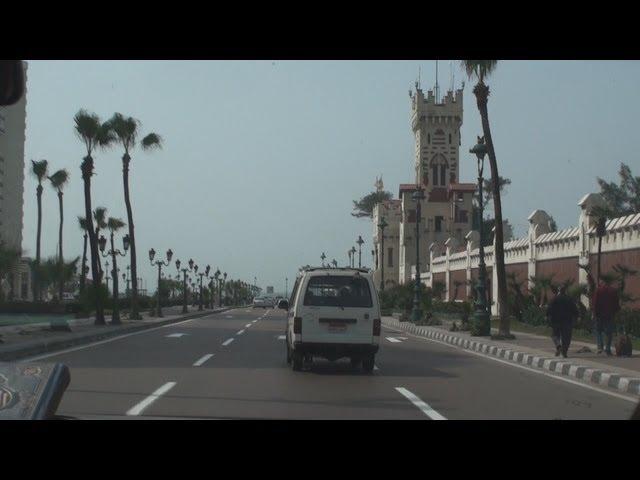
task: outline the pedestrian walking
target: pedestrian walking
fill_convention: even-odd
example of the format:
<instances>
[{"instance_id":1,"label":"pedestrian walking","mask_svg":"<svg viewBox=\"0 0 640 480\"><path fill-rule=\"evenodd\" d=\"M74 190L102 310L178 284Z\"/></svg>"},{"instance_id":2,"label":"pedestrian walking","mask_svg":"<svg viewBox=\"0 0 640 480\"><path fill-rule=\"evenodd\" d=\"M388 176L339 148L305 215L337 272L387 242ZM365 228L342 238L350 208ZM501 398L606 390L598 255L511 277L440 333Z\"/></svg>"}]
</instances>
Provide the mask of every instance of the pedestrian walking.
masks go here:
<instances>
[{"instance_id":1,"label":"pedestrian walking","mask_svg":"<svg viewBox=\"0 0 640 480\"><path fill-rule=\"evenodd\" d=\"M556 347L556 356L562 354L563 358L567 358L572 335L573 326L576 318L578 317L578 310L572 299L566 293L566 287L562 286L560 287L552 287L552 291L555 295L547 307L547 316L552 328L552 339Z\"/></svg>"},{"instance_id":2,"label":"pedestrian walking","mask_svg":"<svg viewBox=\"0 0 640 480\"><path fill-rule=\"evenodd\" d=\"M601 280L594 294L592 303L596 326L596 336L598 352L602 354L603 348L608 356L612 356L611 348L615 316L620 309L620 301L618 291L611 286L607 285ZM603 337L606 336L606 343Z\"/></svg>"}]
</instances>

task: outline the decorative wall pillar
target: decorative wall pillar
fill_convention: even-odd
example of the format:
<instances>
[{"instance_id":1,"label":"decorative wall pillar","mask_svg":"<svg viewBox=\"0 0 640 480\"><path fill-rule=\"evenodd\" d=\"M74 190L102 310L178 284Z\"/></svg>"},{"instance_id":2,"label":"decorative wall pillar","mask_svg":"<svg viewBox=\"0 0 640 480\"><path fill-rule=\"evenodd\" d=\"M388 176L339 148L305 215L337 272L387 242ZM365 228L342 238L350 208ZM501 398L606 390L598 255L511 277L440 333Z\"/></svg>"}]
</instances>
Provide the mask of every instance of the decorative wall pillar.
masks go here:
<instances>
[{"instance_id":1,"label":"decorative wall pillar","mask_svg":"<svg viewBox=\"0 0 640 480\"><path fill-rule=\"evenodd\" d=\"M445 294L445 301L451 301L450 296L450 256L454 253L457 246L458 246L458 240L454 237L449 237L445 243L445 254L446 258L445 265L445 283L446 287Z\"/></svg>"},{"instance_id":2,"label":"decorative wall pillar","mask_svg":"<svg viewBox=\"0 0 640 480\"><path fill-rule=\"evenodd\" d=\"M578 259L579 265L588 265L590 258L590 239L588 233L591 228L595 228L596 224L596 218L591 214L593 207L603 207L606 203L601 195L596 193L590 193L581 198L577 205L581 208L578 222L580 251ZM587 272L581 268L578 269L578 280L580 285L588 285L588 281ZM581 301L585 306L589 306L589 298L585 295L581 295Z\"/></svg>"},{"instance_id":3,"label":"decorative wall pillar","mask_svg":"<svg viewBox=\"0 0 640 480\"><path fill-rule=\"evenodd\" d=\"M541 235L551 232L550 223L551 217L543 210L534 210L528 217L529 226L528 233L528 246L529 250L528 261L528 272L527 283L529 291L533 286L533 282L531 279L536 277L536 264L537 254L536 239Z\"/></svg>"}]
</instances>

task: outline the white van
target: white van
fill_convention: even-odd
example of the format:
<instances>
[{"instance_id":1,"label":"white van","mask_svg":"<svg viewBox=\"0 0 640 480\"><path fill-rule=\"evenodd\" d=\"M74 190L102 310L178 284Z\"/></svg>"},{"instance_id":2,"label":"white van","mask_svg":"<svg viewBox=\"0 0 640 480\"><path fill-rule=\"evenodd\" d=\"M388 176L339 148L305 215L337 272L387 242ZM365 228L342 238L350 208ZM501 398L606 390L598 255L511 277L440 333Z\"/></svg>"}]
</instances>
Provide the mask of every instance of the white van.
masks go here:
<instances>
[{"instance_id":1,"label":"white van","mask_svg":"<svg viewBox=\"0 0 640 480\"><path fill-rule=\"evenodd\" d=\"M292 364L293 370L301 370L304 364L310 364L315 356L334 361L341 358L348 357L355 368L361 365L366 372L372 372L379 345L381 326L381 317L378 296L370 273L367 269L345 268L307 268L300 273L294 285L290 299L280 301L278 307L287 311L287 329L286 333L287 363Z\"/></svg>"}]
</instances>

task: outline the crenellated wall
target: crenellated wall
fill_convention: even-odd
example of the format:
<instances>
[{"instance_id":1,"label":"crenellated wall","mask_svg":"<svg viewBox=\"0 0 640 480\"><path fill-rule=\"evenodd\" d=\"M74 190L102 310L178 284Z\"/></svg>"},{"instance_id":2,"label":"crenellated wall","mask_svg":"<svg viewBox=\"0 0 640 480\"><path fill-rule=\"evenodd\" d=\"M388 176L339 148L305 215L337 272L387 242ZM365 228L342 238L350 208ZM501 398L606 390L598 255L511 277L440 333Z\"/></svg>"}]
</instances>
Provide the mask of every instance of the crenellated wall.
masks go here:
<instances>
[{"instance_id":1,"label":"crenellated wall","mask_svg":"<svg viewBox=\"0 0 640 480\"><path fill-rule=\"evenodd\" d=\"M515 274L517 279L531 286L531 277L552 275L555 282L571 281L581 284L587 284L586 272L578 267L589 262L595 277L596 273L598 242L595 227L595 217L590 213L594 206L602 205L603 201L599 194L588 194L581 199L578 205L581 209L577 226L554 232L550 231L550 216L542 210L536 210L528 217L529 229L527 236L504 243L506 273ZM454 239L450 238L442 245L435 243L430 246L430 271L420 276L421 280L429 287L435 281L444 281L447 286L445 300L462 300L471 296L471 290L478 277L479 253L477 232L470 232L466 238L466 246L459 247ZM609 220L606 225L607 232L602 241L601 265L603 273L613 273L615 266L621 264L640 272L640 213ZM492 315L499 315L498 304L493 295L497 290L497 276L494 266L494 246L487 246L485 250L485 261L489 283L489 298L492 302ZM625 292L636 298L640 298L640 275L628 278ZM455 282L466 282L465 288L460 287L454 299ZM631 305L640 308L640 300Z\"/></svg>"}]
</instances>

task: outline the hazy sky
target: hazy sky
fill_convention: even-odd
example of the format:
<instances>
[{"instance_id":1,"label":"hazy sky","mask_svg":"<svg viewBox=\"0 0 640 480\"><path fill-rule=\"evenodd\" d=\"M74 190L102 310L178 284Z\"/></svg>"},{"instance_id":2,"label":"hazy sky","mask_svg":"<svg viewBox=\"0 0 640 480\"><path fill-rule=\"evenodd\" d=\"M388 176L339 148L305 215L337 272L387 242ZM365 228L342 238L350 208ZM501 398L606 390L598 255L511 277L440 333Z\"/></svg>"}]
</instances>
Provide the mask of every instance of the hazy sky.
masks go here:
<instances>
[{"instance_id":1,"label":"hazy sky","mask_svg":"<svg viewBox=\"0 0 640 480\"><path fill-rule=\"evenodd\" d=\"M72 177L65 195L64 257L81 255L82 237L75 217L85 211L79 166L85 151L73 131L73 115L82 107L106 119L116 111L142 120L143 132L155 131L165 139L163 151L133 152L130 178L140 273L152 291L157 277L147 258L151 246L161 253L172 247L175 258L221 269L234 277L283 290L285 276L291 281L300 265L318 263L321 252L343 264L358 235L364 237L363 264L371 265L371 220L351 217L352 200L372 190L375 176L382 174L386 189L397 195L398 184L413 182L413 138L409 127L410 101L408 93L421 67L423 91L431 88L435 78L435 61L29 61L28 78L26 160L47 158L51 169L68 168ZM517 237L526 233L528 215L536 208L552 213L561 229L576 224L579 213L577 202L582 195L597 190L596 176L613 179L622 160L639 174L637 121L640 110L640 63L636 61L501 61L489 82L491 89L489 111L500 174L513 180L503 199L504 216L514 225ZM96 175L92 182L93 206L107 206L109 215L125 219L120 148L95 154ZM44 193L42 255L54 255L57 243L58 214L56 193L49 186ZM466 80L461 152L467 152L482 129L470 82ZM24 247L31 256L35 250L36 222L35 179L27 175L25 188ZM475 182L475 160L467 153L461 153L461 181ZM442 92L451 84L450 61L439 61ZM452 63L456 87L465 78L457 62ZM123 271L129 260L120 258Z\"/></svg>"}]
</instances>

